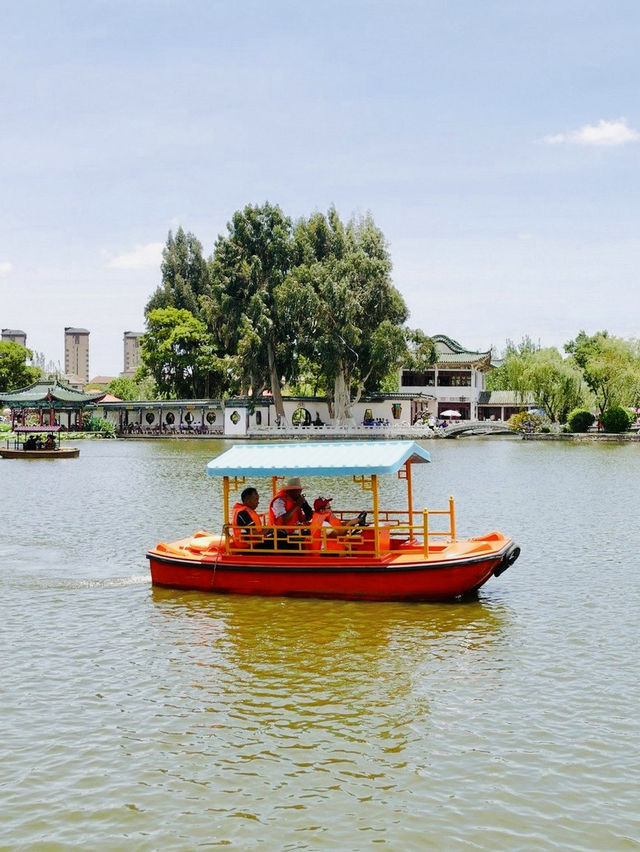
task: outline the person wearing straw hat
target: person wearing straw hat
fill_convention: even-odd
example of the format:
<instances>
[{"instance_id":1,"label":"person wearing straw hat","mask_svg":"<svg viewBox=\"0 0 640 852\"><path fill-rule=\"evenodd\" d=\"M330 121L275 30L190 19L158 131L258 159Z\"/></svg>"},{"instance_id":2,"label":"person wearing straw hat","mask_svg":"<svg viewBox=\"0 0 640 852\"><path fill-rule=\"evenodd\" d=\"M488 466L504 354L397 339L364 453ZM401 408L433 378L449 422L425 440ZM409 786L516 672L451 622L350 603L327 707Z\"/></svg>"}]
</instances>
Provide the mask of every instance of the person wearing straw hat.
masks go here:
<instances>
[{"instance_id":1,"label":"person wearing straw hat","mask_svg":"<svg viewBox=\"0 0 640 852\"><path fill-rule=\"evenodd\" d=\"M308 536L309 532L308 526L313 514L312 510L304 496L302 484L299 477L291 477L286 482L270 502L268 512L269 525L275 527L277 547L279 549L300 551L303 547L300 536Z\"/></svg>"},{"instance_id":2,"label":"person wearing straw hat","mask_svg":"<svg viewBox=\"0 0 640 852\"><path fill-rule=\"evenodd\" d=\"M312 510L303 494L303 487L299 477L291 477L272 499L269 505L268 516L270 525L275 526L287 527L308 524L313 514Z\"/></svg>"}]
</instances>

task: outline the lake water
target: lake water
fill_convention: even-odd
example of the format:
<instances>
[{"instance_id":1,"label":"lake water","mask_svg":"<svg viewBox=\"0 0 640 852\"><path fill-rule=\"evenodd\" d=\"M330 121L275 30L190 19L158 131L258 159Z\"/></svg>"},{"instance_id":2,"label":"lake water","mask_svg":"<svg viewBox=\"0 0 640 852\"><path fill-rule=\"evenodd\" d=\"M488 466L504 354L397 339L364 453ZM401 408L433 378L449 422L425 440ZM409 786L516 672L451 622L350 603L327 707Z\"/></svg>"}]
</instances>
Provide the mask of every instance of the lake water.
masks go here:
<instances>
[{"instance_id":1,"label":"lake water","mask_svg":"<svg viewBox=\"0 0 640 852\"><path fill-rule=\"evenodd\" d=\"M71 850L189 852L222 848L241 850L606 850L640 850L640 682L638 668L640 446L542 443L496 438L425 442L434 463L414 468L415 504L444 509L449 493L456 495L459 535L475 535L498 527L522 545L522 558L499 579L492 579L471 603L438 605L223 597L151 589L144 552L152 544L221 525L219 484L203 475L206 462L229 445L216 441L82 442L79 460L0 461L3 510L0 525L0 567L2 573L0 747L0 850ZM343 483L311 483L307 494L333 493L334 505L360 508L364 497ZM388 500L399 486L393 479L383 486Z\"/></svg>"}]
</instances>

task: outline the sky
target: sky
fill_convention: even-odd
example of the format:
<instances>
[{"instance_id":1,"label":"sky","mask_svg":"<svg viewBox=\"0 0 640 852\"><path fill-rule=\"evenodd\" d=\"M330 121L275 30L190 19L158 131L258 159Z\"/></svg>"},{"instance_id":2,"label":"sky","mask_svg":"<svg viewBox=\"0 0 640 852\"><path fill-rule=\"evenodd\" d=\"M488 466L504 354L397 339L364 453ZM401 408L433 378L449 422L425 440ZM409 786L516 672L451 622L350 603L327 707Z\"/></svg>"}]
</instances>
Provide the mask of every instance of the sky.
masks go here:
<instances>
[{"instance_id":1,"label":"sky","mask_svg":"<svg viewBox=\"0 0 640 852\"><path fill-rule=\"evenodd\" d=\"M123 369L123 332L144 330L144 306L160 281L160 255L169 231L181 226L200 239L207 257L237 209L270 201L294 219L335 206L343 220L369 213L388 240L394 282L410 308L409 326L448 335L472 350L503 349L508 339L519 342L526 334L542 346L562 346L582 329L638 338L640 241L640 4L635 0L337 0L127 0L0 0L0 327L26 331L28 347L64 367L64 326L90 330L90 375L118 375Z\"/></svg>"}]
</instances>

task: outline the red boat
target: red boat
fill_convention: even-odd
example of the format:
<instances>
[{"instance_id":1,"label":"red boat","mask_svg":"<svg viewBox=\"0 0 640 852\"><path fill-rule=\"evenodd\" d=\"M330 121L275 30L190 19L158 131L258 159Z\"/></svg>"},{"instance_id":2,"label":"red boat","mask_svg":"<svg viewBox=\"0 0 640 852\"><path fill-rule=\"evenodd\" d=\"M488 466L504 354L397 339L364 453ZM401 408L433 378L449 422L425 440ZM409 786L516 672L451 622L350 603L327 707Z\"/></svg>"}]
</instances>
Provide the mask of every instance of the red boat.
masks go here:
<instances>
[{"instance_id":1,"label":"red boat","mask_svg":"<svg viewBox=\"0 0 640 852\"><path fill-rule=\"evenodd\" d=\"M398 601L448 601L473 593L493 577L498 577L519 557L520 549L512 539L496 531L472 538L457 539L453 497L446 510L413 509L412 467L430 461L429 453L412 441L314 442L234 446L207 464L207 474L222 478L224 514L221 535L202 530L174 543L160 542L147 553L154 586L222 593ZM231 523L230 498L249 478L270 477L274 496L283 477L349 476L370 498L371 523L348 521L347 511L331 513L343 526L313 526L313 535L308 525L278 527L268 524L265 515L250 536ZM378 476L393 473L406 483L406 508L397 511L380 507ZM434 529L442 521L446 529Z\"/></svg>"}]
</instances>

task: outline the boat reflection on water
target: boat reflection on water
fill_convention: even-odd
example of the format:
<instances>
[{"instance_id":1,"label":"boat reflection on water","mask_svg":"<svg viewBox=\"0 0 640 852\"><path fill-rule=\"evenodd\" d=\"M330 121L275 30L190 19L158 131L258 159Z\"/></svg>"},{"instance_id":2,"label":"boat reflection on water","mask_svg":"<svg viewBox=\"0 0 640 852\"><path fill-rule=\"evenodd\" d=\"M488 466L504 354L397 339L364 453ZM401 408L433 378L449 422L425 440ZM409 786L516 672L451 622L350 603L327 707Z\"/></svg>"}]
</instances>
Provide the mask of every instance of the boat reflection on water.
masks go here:
<instances>
[{"instance_id":1,"label":"boat reflection on water","mask_svg":"<svg viewBox=\"0 0 640 852\"><path fill-rule=\"evenodd\" d=\"M444 654L473 656L492 652L507 639L509 619L508 610L504 604L478 600L428 607L408 603L370 602L366 603L308 599L272 598L245 596L214 597L198 592L180 592L154 587L150 593L162 620L160 630L179 635L182 642L173 653L185 652L191 660L199 658L199 665L223 663L225 667L234 666L237 672L254 673L263 679L273 677L279 682L290 675L298 679L306 672L309 676L348 674L352 678L356 673L368 680L393 672L394 677L403 671L410 678L419 666ZM165 636L163 644L171 640Z\"/></svg>"}]
</instances>

